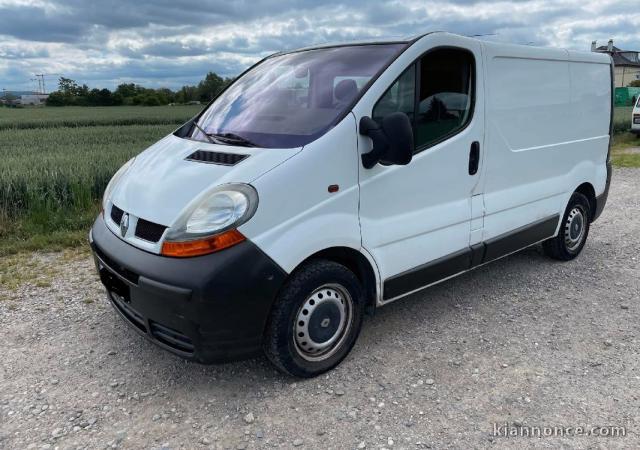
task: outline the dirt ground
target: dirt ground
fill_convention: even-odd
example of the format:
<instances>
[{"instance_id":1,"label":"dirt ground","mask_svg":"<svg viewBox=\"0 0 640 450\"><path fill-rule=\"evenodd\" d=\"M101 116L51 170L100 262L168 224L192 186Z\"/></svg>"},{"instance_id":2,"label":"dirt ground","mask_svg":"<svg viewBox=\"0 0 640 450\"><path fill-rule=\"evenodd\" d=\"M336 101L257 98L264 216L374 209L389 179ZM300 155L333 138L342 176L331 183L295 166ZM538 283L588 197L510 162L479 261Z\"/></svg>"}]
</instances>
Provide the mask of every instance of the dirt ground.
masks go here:
<instances>
[{"instance_id":1,"label":"dirt ground","mask_svg":"<svg viewBox=\"0 0 640 450\"><path fill-rule=\"evenodd\" d=\"M615 170L608 204L601 218L593 226L585 250L577 260L564 264L547 259L534 247L380 309L365 321L363 331L351 355L334 371L313 380L297 380L280 375L264 358L217 366L191 364L160 350L130 329L108 304L88 255L42 254L15 258L0 268L18 280L0 289L0 449L169 448L173 449L334 448L638 448L640 444L640 303L640 169ZM574 436L578 427L621 427L595 431L626 436ZM572 427L565 437L544 436L547 427ZM527 428L535 437L503 436Z\"/></svg>"}]
</instances>

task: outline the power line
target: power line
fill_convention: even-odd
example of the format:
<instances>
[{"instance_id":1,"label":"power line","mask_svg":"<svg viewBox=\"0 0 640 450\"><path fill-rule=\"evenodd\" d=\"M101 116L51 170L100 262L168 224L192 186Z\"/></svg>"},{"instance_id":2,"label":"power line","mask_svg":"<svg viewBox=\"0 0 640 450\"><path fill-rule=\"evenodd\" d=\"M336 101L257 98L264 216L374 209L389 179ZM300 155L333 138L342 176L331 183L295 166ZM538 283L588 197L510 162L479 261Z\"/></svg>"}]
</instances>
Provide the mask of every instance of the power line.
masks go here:
<instances>
[{"instance_id":1,"label":"power line","mask_svg":"<svg viewBox=\"0 0 640 450\"><path fill-rule=\"evenodd\" d=\"M55 73L53 74L34 74L36 78L37 79L31 79L31 81L38 81L38 93L41 94L46 94L46 92L45 77L50 76L55 76L60 75L62 74Z\"/></svg>"}]
</instances>

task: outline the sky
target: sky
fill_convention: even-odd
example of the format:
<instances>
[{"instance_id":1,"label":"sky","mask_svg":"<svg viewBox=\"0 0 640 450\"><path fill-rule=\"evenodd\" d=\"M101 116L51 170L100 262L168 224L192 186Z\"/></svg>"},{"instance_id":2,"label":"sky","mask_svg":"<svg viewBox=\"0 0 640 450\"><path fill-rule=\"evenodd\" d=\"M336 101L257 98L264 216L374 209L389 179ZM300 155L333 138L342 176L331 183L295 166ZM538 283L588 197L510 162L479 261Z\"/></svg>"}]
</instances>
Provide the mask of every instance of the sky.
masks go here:
<instances>
[{"instance_id":1,"label":"sky","mask_svg":"<svg viewBox=\"0 0 640 450\"><path fill-rule=\"evenodd\" d=\"M414 0L388 1L357 0L347 1L319 0L135 0L0 0L0 90L34 90L34 74L44 74L48 92L55 87L61 75L93 87L114 89L118 84L132 82L148 87L167 87L176 89L186 84L196 84L210 70L224 76L236 75L261 58L273 52L323 43L383 37L404 37L440 30L466 35L486 35L484 39L523 44L589 50L592 39L604 46L611 37L619 48L640 51L640 8L637 0L510 0L489 1L457 0L418 1Z\"/></svg>"}]
</instances>

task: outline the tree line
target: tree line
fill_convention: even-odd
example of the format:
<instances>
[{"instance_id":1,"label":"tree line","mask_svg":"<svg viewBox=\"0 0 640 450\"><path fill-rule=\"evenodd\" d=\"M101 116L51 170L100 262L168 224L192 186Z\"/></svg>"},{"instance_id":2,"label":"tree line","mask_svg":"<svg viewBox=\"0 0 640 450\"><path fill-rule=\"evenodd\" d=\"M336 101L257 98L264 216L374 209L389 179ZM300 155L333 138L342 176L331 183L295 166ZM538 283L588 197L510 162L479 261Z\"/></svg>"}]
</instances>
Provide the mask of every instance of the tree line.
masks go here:
<instances>
[{"instance_id":1,"label":"tree line","mask_svg":"<svg viewBox=\"0 0 640 450\"><path fill-rule=\"evenodd\" d=\"M107 89L91 89L85 84L80 85L73 79L61 77L56 91L49 94L46 102L47 106L107 106L130 105L158 106L174 103L182 104L192 102L208 102L213 98L233 80L232 78L224 78L213 72L209 72L204 79L194 86L186 85L176 91L167 88L151 89L132 83L119 84L114 91Z\"/></svg>"}]
</instances>

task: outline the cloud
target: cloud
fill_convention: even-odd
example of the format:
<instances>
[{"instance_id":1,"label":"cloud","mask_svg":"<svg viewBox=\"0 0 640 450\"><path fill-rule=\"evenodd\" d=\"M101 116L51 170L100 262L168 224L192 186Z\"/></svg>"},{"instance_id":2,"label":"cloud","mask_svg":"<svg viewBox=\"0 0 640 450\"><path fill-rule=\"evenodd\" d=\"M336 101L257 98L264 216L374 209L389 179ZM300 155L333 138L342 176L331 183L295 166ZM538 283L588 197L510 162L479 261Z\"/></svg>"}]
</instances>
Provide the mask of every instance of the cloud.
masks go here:
<instances>
[{"instance_id":1,"label":"cloud","mask_svg":"<svg viewBox=\"0 0 640 450\"><path fill-rule=\"evenodd\" d=\"M200 80L210 69L228 77L236 74L269 53L327 42L347 41L384 36L410 36L434 30L445 30L467 35L489 35L484 39L588 50L592 40L604 41L614 37L617 46L640 50L640 13L634 0L395 0L380 2L357 0L346 2L335 0L159 0L152 1L108 0L99 1L73 0L0 0L0 88L29 89L34 73L60 73L94 87L113 87L123 81L175 88Z\"/></svg>"}]
</instances>

